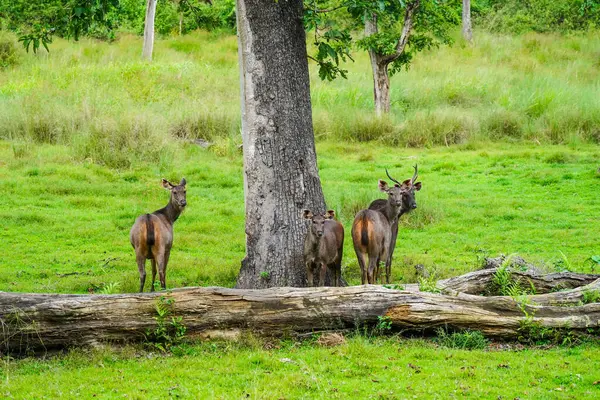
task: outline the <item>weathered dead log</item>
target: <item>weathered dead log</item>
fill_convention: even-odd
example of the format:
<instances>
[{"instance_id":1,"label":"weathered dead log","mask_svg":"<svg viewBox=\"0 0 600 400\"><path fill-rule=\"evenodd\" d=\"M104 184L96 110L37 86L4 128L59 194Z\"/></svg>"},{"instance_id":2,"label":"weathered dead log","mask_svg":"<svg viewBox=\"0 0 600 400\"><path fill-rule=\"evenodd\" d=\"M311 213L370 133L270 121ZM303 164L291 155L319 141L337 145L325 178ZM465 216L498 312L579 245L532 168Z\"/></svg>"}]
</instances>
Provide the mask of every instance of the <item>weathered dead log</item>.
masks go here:
<instances>
[{"instance_id":1,"label":"weathered dead log","mask_svg":"<svg viewBox=\"0 0 600 400\"><path fill-rule=\"evenodd\" d=\"M598 328L600 319L600 303L582 304L585 291L600 291L600 280L595 276L572 274L556 274L534 278L545 285L547 280L563 284L576 282L587 285L573 290L514 298L503 296L488 297L458 292L457 288L475 293L491 279L487 271L477 271L463 276L438 282L438 286L448 294L421 292L414 286L399 290L372 285L337 288L275 288L259 290L248 290L217 288L187 288L158 293L107 295L72 295L0 293L0 319L3 334L0 351L22 352L26 350L52 349L103 342L130 342L144 340L145 332L156 327L156 305L161 297L169 299L172 315L181 317L190 337L223 335L250 330L255 333L273 336L301 334L306 332L349 329L376 324L380 317L387 317L393 328L399 330L429 330L441 327L478 330L488 336L507 339L519 337L525 323L550 328L567 328L576 332L584 332Z\"/></svg>"}]
</instances>

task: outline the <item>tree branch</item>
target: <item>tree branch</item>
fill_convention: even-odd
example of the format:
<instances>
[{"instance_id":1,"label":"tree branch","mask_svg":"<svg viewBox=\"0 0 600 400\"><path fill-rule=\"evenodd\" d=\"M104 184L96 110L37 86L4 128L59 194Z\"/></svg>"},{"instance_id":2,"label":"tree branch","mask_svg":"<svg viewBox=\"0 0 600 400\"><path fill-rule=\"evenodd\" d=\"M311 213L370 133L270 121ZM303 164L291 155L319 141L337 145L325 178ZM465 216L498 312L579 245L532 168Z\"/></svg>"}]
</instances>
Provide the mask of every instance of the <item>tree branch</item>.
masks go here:
<instances>
[{"instance_id":1,"label":"tree branch","mask_svg":"<svg viewBox=\"0 0 600 400\"><path fill-rule=\"evenodd\" d=\"M390 55L384 56L379 61L384 64L388 64L394 61L401 56L404 51L407 44L409 38L412 32L413 22L414 15L420 4L420 0L415 0L415 1L406 5L406 12L404 17L404 21L403 28L394 53Z\"/></svg>"}]
</instances>

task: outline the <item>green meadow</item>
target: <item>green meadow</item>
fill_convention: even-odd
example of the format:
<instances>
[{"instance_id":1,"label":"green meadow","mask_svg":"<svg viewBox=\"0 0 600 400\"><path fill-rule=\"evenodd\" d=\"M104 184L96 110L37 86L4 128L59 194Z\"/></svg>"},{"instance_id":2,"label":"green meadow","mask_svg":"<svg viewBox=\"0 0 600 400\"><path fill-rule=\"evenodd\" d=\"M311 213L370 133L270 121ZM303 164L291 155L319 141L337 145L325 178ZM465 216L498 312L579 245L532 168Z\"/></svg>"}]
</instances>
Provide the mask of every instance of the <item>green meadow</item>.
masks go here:
<instances>
[{"instance_id":1,"label":"green meadow","mask_svg":"<svg viewBox=\"0 0 600 400\"><path fill-rule=\"evenodd\" d=\"M136 216L163 207L169 199L159 180L188 181L188 207L175 225L175 238L167 275L167 288L190 286L233 286L245 252L243 179L239 126L239 89L236 37L220 33L200 32L157 41L152 64L140 62L141 39L126 34L111 44L86 39L76 43L57 40L50 53L26 54L17 47L15 62L0 71L0 237L3 244L0 260L0 290L15 292L76 293L137 292L139 277L128 235ZM596 32L567 36L532 34L506 36L477 32L474 46L458 43L417 56L411 69L392 78L392 115L379 121L373 117L371 79L367 57L362 53L349 66L349 79L322 83L311 65L313 112L320 175L328 207L335 209L347 232L341 271L350 284L361 283L349 232L354 213L381 196L376 181L385 178L385 167L399 180L410 177L417 162L423 189L417 193L418 209L402 218L392 271L394 283L416 282L414 265L423 264L440 279L478 269L484 257L516 253L548 271L599 272L591 257L600 254L600 198L597 191L600 184L600 35ZM330 349L311 341L270 343L255 339L237 343L207 343L187 345L167 356L141 348L78 350L63 355L17 360L2 358L0 395L9 398L350 398L589 398L598 397L598 347L594 343L549 349L493 346L477 350L446 349L437 342L376 337L358 332L349 336L346 343ZM197 138L210 143L208 149L193 143ZM15 42L12 36L0 32L0 40Z\"/></svg>"}]
</instances>

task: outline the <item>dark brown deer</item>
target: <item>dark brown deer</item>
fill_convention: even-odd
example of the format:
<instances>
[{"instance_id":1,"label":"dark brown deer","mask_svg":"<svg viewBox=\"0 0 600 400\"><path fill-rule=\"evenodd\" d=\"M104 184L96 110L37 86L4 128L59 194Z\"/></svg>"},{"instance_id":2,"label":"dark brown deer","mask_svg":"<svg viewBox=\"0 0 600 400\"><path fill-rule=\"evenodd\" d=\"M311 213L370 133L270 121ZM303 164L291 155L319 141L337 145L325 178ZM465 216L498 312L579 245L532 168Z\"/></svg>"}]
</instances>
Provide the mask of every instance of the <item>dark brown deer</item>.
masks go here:
<instances>
[{"instance_id":1,"label":"dark brown deer","mask_svg":"<svg viewBox=\"0 0 600 400\"><path fill-rule=\"evenodd\" d=\"M314 273L316 269L319 274L319 286L324 286L326 270L329 268L331 275L333 286L338 286L340 281L341 273L341 263L343 252L344 230L342 224L333 219L335 215L334 210L328 210L326 214L322 215L315 215L309 210L304 210L303 217L311 221L304 243L304 259L307 270L308 286L312 288L314 279Z\"/></svg>"},{"instance_id":2,"label":"dark brown deer","mask_svg":"<svg viewBox=\"0 0 600 400\"><path fill-rule=\"evenodd\" d=\"M421 182L415 182L418 176L418 165L414 166L415 171L413 177L404 181L401 183L390 176L386 168L386 175L395 183L394 187L387 190L388 195L388 199L379 199L374 201L369 205L369 209L379 211L386 217L391 229L391 236L386 261L386 283L389 283L391 271L392 258L397 239L399 218L404 214L409 212L417 208L415 197L415 192L420 190L422 186ZM396 208L398 203L400 203L400 208Z\"/></svg>"},{"instance_id":3,"label":"dark brown deer","mask_svg":"<svg viewBox=\"0 0 600 400\"><path fill-rule=\"evenodd\" d=\"M158 264L158 270L161 288L166 290L166 270L173 241L173 225L187 205L186 198L186 181L184 177L178 185L174 185L162 178L162 186L171 192L169 203L164 207L150 214L143 214L137 218L130 232L130 241L135 251L140 277L140 292L143 292L146 276L145 267L146 259L150 259L152 266L152 280L151 291L154 291L154 285Z\"/></svg>"}]
</instances>

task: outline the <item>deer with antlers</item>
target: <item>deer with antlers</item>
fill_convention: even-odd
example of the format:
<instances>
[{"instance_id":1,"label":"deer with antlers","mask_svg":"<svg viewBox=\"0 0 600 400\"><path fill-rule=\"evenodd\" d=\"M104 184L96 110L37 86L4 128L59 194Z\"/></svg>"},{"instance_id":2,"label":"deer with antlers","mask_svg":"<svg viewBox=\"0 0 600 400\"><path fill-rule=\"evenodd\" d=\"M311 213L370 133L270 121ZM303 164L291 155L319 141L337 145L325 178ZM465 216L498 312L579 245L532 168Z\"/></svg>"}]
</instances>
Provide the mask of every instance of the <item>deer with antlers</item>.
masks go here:
<instances>
[{"instance_id":1,"label":"deer with antlers","mask_svg":"<svg viewBox=\"0 0 600 400\"><path fill-rule=\"evenodd\" d=\"M378 185L380 190L388 194L388 200L380 199L372 202L368 209L359 211L356 216L352 228L352 236L355 250L361 270L361 279L363 284L367 283L372 284L376 282L379 274L379 261L385 261L386 277L386 283L390 282L392 256L397 238L399 216L416 208L415 191L421 190L421 182L414 183L418 176L418 168L415 164L415 172L412 178L401 183L391 177L386 168L386 174L395 184L392 188L384 180L379 180ZM365 263L368 255L368 265Z\"/></svg>"},{"instance_id":2,"label":"deer with antlers","mask_svg":"<svg viewBox=\"0 0 600 400\"><path fill-rule=\"evenodd\" d=\"M416 182L418 175L418 165L414 165L414 174L412 178L404 180L402 183L393 178L386 168L386 174L389 179L395 183L394 187L387 189L388 199L378 199L374 201L369 205L369 209L382 212L390 225L391 230L391 234L386 262L386 282L389 283L391 268L392 258L397 239L399 218L403 215L417 208L415 196L415 192L420 190L422 186L422 182ZM396 207L399 202L400 208Z\"/></svg>"}]
</instances>

